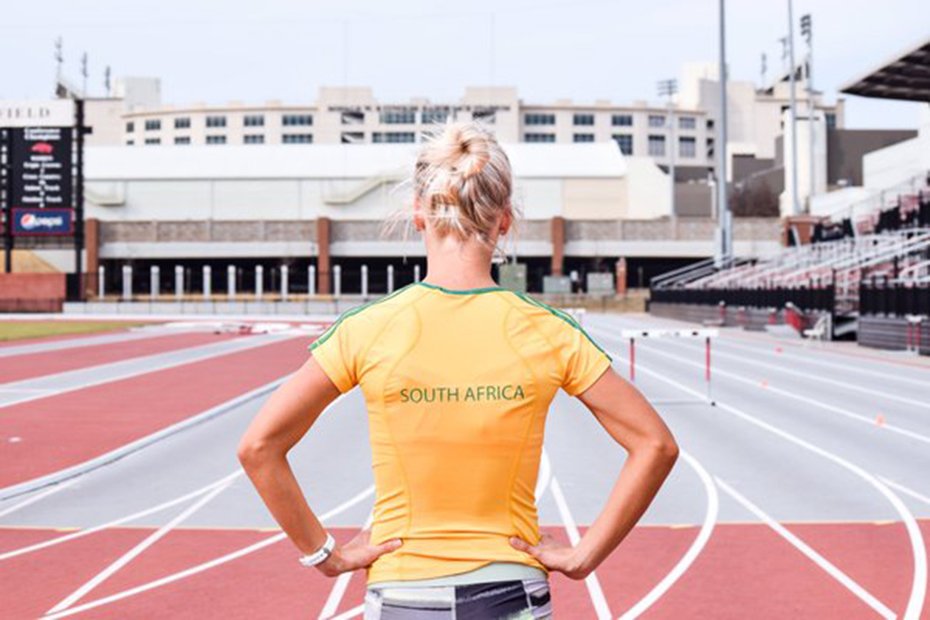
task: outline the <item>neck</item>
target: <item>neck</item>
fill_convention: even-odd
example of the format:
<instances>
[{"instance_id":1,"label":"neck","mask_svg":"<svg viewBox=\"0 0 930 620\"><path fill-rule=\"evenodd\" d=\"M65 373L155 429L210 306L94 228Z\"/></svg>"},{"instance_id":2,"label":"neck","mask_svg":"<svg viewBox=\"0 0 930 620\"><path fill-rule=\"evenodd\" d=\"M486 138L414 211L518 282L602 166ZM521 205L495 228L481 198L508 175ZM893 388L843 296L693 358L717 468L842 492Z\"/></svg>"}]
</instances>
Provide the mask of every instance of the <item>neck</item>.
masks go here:
<instances>
[{"instance_id":1,"label":"neck","mask_svg":"<svg viewBox=\"0 0 930 620\"><path fill-rule=\"evenodd\" d=\"M444 239L427 239L427 272L423 280L427 283L451 289L466 289L496 286L491 274L491 250L483 247L478 241L460 242L448 234Z\"/></svg>"}]
</instances>

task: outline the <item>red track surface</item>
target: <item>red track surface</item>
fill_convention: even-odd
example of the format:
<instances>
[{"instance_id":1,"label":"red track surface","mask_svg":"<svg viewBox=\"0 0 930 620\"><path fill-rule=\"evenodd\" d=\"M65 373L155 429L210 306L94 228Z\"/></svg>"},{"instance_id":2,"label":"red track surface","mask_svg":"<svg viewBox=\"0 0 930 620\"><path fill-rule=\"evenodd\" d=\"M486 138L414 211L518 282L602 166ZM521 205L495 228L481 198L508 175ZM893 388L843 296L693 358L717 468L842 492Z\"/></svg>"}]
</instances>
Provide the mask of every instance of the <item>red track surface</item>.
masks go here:
<instances>
[{"instance_id":1,"label":"red track surface","mask_svg":"<svg viewBox=\"0 0 930 620\"><path fill-rule=\"evenodd\" d=\"M73 347L64 350L30 353L0 359L0 383L7 383L114 362L217 342L237 337L229 334L195 333L178 333L122 342Z\"/></svg>"},{"instance_id":2,"label":"red track surface","mask_svg":"<svg viewBox=\"0 0 930 620\"><path fill-rule=\"evenodd\" d=\"M72 466L105 453L178 422L295 371L306 359L310 337L296 337L284 341L196 362L6 407L0 414L3 425L0 456L0 487L16 484ZM7 437L20 436L20 442L9 443Z\"/></svg>"},{"instance_id":3,"label":"red track surface","mask_svg":"<svg viewBox=\"0 0 930 620\"><path fill-rule=\"evenodd\" d=\"M874 618L875 612L763 524L719 524L703 553L679 581L644 614L643 618ZM316 618L336 582L296 564L297 550L286 540L173 583L78 614L77 618L160 618L183 619L222 618ZM2 617L36 618L58 603L151 533L152 529L118 528L0 562L0 579L6 593ZM888 525L856 524L792 524L792 531L821 552L868 591L898 614L905 608L912 571L906 535L900 522ZM251 530L178 529L170 533L77 602L76 606L135 587L238 550L275 534ZM687 547L697 528L638 527L597 573L614 618L620 615L660 582ZM594 618L594 610L584 582L570 580L558 573L550 574L556 619L569 620ZM6 551L60 535L59 531L0 528L0 550ZM365 582L363 571L354 573L337 612L342 613L362 604ZM358 531L353 528L329 528L342 543ZM564 529L546 526L542 529L564 539ZM930 535L930 521L920 522L924 535Z\"/></svg>"}]
</instances>

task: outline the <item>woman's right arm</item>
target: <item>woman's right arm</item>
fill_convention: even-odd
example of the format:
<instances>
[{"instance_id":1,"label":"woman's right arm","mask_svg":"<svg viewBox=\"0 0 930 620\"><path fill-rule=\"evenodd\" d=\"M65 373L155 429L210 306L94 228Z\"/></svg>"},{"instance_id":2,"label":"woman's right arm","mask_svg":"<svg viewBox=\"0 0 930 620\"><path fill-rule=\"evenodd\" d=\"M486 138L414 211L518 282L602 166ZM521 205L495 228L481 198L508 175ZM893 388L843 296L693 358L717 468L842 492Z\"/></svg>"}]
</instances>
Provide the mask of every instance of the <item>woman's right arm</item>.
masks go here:
<instances>
[{"instance_id":1,"label":"woman's right arm","mask_svg":"<svg viewBox=\"0 0 930 620\"><path fill-rule=\"evenodd\" d=\"M635 387L610 368L578 397L591 411L600 423L618 444L625 448L629 455L602 511L574 548L559 545L549 538L534 546L518 540L516 546L533 555L545 565L561 572L574 579L583 579L600 565L629 533L650 504L673 467L679 453L678 445L662 418Z\"/></svg>"}]
</instances>

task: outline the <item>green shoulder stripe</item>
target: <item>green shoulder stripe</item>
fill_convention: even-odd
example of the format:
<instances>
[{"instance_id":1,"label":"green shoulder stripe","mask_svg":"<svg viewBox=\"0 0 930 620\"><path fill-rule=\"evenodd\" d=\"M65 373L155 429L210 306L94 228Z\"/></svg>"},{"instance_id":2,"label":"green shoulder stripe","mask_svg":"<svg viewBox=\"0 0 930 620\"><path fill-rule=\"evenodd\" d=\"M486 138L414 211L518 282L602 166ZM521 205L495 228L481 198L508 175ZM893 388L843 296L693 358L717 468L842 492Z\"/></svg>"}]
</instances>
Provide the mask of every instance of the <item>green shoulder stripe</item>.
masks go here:
<instances>
[{"instance_id":1,"label":"green shoulder stripe","mask_svg":"<svg viewBox=\"0 0 930 620\"><path fill-rule=\"evenodd\" d=\"M341 314L337 319L323 334L311 343L307 348L311 351L318 346L324 343L336 330L345 319L360 313L366 309L392 298L414 285L414 282L400 288L390 294L380 298L372 300L361 305L350 309Z\"/></svg>"},{"instance_id":2,"label":"green shoulder stripe","mask_svg":"<svg viewBox=\"0 0 930 620\"><path fill-rule=\"evenodd\" d=\"M519 297L525 301L538 307L542 308L576 328L600 351L613 363L612 358L583 328L573 317L566 312L531 297L525 293L517 291L512 291Z\"/></svg>"}]
</instances>

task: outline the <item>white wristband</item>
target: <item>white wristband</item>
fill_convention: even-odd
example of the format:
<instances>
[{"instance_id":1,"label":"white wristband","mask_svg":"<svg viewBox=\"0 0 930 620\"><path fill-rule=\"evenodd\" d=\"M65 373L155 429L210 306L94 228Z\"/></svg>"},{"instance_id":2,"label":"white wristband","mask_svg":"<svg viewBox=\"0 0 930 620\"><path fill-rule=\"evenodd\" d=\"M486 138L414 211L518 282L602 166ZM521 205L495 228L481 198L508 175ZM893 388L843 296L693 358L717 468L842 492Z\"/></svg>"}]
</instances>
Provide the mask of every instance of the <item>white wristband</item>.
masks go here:
<instances>
[{"instance_id":1,"label":"white wristband","mask_svg":"<svg viewBox=\"0 0 930 620\"><path fill-rule=\"evenodd\" d=\"M327 538L322 547L313 553L308 555L300 556L299 561L304 567L311 567L323 562L330 556L335 546L335 539L327 531Z\"/></svg>"}]
</instances>

